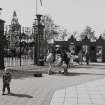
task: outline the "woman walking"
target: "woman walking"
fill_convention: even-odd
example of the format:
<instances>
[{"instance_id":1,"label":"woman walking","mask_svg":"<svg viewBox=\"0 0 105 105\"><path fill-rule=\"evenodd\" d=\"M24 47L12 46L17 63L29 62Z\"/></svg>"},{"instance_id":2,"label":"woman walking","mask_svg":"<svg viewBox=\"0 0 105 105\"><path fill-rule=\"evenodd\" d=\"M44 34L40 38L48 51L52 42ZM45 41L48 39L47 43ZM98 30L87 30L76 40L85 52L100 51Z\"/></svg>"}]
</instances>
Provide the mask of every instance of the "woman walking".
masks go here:
<instances>
[{"instance_id":1,"label":"woman walking","mask_svg":"<svg viewBox=\"0 0 105 105\"><path fill-rule=\"evenodd\" d=\"M54 60L54 56L53 52L50 52L47 57L46 59L46 63L47 62L49 67L48 72L49 76L52 72L51 68L52 70L52 64Z\"/></svg>"}]
</instances>

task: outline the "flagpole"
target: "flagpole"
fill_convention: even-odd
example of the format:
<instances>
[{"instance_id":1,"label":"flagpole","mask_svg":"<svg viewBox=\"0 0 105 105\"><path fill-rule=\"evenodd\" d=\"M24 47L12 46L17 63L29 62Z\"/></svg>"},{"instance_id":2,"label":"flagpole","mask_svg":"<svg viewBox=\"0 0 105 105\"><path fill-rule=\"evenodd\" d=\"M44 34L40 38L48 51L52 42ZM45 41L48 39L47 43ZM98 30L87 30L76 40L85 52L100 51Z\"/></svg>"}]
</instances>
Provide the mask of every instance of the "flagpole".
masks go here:
<instances>
[{"instance_id":1,"label":"flagpole","mask_svg":"<svg viewBox=\"0 0 105 105\"><path fill-rule=\"evenodd\" d=\"M37 16L38 4L37 5L38 1L36 0L36 14Z\"/></svg>"}]
</instances>

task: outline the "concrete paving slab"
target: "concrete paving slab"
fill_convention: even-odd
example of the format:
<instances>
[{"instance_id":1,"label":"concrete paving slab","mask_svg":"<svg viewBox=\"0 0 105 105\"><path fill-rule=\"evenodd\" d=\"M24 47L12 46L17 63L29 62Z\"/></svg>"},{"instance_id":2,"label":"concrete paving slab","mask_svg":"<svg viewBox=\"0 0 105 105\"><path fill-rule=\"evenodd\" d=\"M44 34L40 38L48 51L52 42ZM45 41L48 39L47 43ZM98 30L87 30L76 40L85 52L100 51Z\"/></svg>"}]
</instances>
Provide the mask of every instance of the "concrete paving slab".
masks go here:
<instances>
[{"instance_id":1,"label":"concrete paving slab","mask_svg":"<svg viewBox=\"0 0 105 105\"><path fill-rule=\"evenodd\" d=\"M54 97L53 96L51 102L51 104L49 105L52 105L52 102L53 102L53 105L55 105L57 105L55 104L60 102L64 104L62 105L105 105L105 94L103 95L102 91L105 92L105 78L103 79L97 80L83 84L76 86L66 88L62 89L62 91L61 90L56 91L54 94ZM60 101L57 97L56 100L57 101L53 101L54 99L55 96L56 98L56 94L58 96L60 94L62 97ZM63 95L59 92L61 92L64 91L65 91L65 97L64 94Z\"/></svg>"}]
</instances>

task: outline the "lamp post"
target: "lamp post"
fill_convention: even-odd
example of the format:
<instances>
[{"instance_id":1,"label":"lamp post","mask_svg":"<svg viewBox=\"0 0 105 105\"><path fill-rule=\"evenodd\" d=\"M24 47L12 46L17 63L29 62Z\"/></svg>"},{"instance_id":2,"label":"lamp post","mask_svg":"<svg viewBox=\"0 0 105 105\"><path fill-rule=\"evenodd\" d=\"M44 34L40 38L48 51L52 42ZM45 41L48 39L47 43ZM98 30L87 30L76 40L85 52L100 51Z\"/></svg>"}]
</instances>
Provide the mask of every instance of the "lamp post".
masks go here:
<instances>
[{"instance_id":1,"label":"lamp post","mask_svg":"<svg viewBox=\"0 0 105 105\"><path fill-rule=\"evenodd\" d=\"M37 19L35 19L35 23L33 24L34 32L34 64L38 64L38 47L37 42L38 44L38 34L37 23Z\"/></svg>"},{"instance_id":2,"label":"lamp post","mask_svg":"<svg viewBox=\"0 0 105 105\"><path fill-rule=\"evenodd\" d=\"M40 46L41 48L40 44L41 36L40 30L41 32L41 21L40 23L42 15L37 15L39 14L36 15L38 24L37 26L38 30L37 42L38 48L38 63L39 65L40 53Z\"/></svg>"},{"instance_id":3,"label":"lamp post","mask_svg":"<svg viewBox=\"0 0 105 105\"><path fill-rule=\"evenodd\" d=\"M44 48L43 43L44 45L43 41L44 43L44 34L43 36L44 33L43 28L44 30L44 25L42 25L41 20L42 15L38 14L36 15L38 24L37 26L38 32L37 39L38 43L37 41L38 49L38 64L41 65L45 65L41 63L44 62Z\"/></svg>"},{"instance_id":4,"label":"lamp post","mask_svg":"<svg viewBox=\"0 0 105 105\"><path fill-rule=\"evenodd\" d=\"M20 67L21 65L21 44L22 46L21 42L22 36L20 31L19 40L20 44L19 42L20 52Z\"/></svg>"},{"instance_id":5,"label":"lamp post","mask_svg":"<svg viewBox=\"0 0 105 105\"><path fill-rule=\"evenodd\" d=\"M42 15L36 15L37 19L35 19L35 24L33 25L34 29L34 40L35 44L34 49L34 64L40 65L40 62L41 54L43 54L42 48L43 50L42 45L42 44L44 40L43 35L43 31L44 27L41 23L41 19Z\"/></svg>"}]
</instances>

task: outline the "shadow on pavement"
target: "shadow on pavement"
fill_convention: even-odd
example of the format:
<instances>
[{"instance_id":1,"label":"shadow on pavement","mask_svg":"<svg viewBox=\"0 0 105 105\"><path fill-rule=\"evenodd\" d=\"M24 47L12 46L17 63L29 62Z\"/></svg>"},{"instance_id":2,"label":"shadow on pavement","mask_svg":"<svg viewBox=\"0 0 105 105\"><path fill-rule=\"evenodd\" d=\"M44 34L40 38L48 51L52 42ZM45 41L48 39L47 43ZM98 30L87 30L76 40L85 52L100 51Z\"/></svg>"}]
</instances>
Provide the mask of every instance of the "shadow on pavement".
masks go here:
<instances>
[{"instance_id":1,"label":"shadow on pavement","mask_svg":"<svg viewBox=\"0 0 105 105\"><path fill-rule=\"evenodd\" d=\"M64 76L73 76L86 75L105 75L105 74L100 74L96 73L98 74L94 73L79 73L73 72L69 72Z\"/></svg>"},{"instance_id":2,"label":"shadow on pavement","mask_svg":"<svg viewBox=\"0 0 105 105\"><path fill-rule=\"evenodd\" d=\"M10 93L10 96L14 96L22 98L22 97L25 98L23 97L29 98L33 98L33 96L25 94L12 93Z\"/></svg>"},{"instance_id":3,"label":"shadow on pavement","mask_svg":"<svg viewBox=\"0 0 105 105\"><path fill-rule=\"evenodd\" d=\"M21 79L30 77L34 77L34 74L38 72L36 71L28 71L22 70L24 71L16 70L12 70L10 71L12 75L12 79ZM0 71L0 77L1 79L3 75L3 71ZM44 72L41 71L37 71L42 73Z\"/></svg>"},{"instance_id":4,"label":"shadow on pavement","mask_svg":"<svg viewBox=\"0 0 105 105\"><path fill-rule=\"evenodd\" d=\"M95 67L89 66L75 66L72 68L93 68Z\"/></svg>"}]
</instances>

